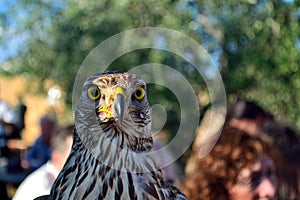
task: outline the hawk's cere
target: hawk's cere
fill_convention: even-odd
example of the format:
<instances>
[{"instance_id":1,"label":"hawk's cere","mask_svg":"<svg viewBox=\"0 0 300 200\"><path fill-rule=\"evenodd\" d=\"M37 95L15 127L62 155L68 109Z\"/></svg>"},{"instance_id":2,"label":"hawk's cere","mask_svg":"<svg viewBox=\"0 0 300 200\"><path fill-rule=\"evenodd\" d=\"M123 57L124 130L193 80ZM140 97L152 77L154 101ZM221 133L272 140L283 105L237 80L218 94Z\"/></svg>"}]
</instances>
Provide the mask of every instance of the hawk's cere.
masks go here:
<instances>
[{"instance_id":1,"label":"hawk's cere","mask_svg":"<svg viewBox=\"0 0 300 200\"><path fill-rule=\"evenodd\" d=\"M63 168L51 189L50 199L118 199L186 199L186 197L175 187L164 180L162 174L154 160L146 153L151 151L153 141L151 134L151 114L146 92L146 85L144 81L133 74L120 72L109 72L95 75L87 79L83 86L83 90L75 114L75 118L74 141L71 152Z\"/></svg>"}]
</instances>

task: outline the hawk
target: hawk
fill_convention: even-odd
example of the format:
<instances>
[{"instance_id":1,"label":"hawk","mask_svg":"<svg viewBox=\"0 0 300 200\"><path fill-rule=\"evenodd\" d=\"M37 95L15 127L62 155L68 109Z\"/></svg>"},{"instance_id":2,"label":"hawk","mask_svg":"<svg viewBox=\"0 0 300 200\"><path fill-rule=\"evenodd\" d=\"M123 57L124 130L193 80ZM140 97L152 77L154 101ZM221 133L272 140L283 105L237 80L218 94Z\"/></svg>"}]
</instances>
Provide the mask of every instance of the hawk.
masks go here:
<instances>
[{"instance_id":1,"label":"hawk","mask_svg":"<svg viewBox=\"0 0 300 200\"><path fill-rule=\"evenodd\" d=\"M133 74L125 72L106 72L93 75L85 81L75 114L74 140L71 152L64 166L53 185L50 194L50 199L127 199L138 199L142 200L149 199L186 199L185 195L164 179L161 171L155 161L150 154L153 142L151 134L151 110L147 98L145 81Z\"/></svg>"}]
</instances>

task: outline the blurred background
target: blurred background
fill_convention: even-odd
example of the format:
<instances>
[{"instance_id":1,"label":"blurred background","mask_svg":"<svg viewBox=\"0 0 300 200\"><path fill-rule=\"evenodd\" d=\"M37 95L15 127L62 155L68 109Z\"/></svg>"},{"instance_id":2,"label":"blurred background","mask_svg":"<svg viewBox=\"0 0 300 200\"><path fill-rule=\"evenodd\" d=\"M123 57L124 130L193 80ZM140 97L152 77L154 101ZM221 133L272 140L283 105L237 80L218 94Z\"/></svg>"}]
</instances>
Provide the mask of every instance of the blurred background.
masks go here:
<instances>
[{"instance_id":1,"label":"blurred background","mask_svg":"<svg viewBox=\"0 0 300 200\"><path fill-rule=\"evenodd\" d=\"M300 93L300 30L299 26L300 14L299 0L291 0L270 1L262 0L247 0L241 1L225 0L221 2L193 1L131 1L127 0L117 1L52 1L0 0L0 99L6 101L13 107L20 103L25 104L28 108L26 115L26 122L32 124L24 129L24 135L26 142L31 143L32 139L26 133L35 135L39 133L36 128L38 116L47 111L55 112L59 120L72 120L71 98L74 81L77 71L84 59L93 48L106 39L118 33L129 29L148 26L164 27L179 31L194 39L208 51L220 69L226 89L227 98L229 102L238 97L256 101L263 107L277 117L296 126L300 127L300 103L299 99ZM165 64L174 67L186 75L196 91L201 91L201 105L208 106L211 100L207 97L206 87L200 76L183 59L169 53L151 49L144 49L127 54L119 58L111 65L111 69L129 69L134 66L152 62ZM165 88L159 88L161 105L166 105L169 112L177 110L176 103L172 103L172 97Z\"/></svg>"},{"instance_id":2,"label":"blurred background","mask_svg":"<svg viewBox=\"0 0 300 200\"><path fill-rule=\"evenodd\" d=\"M183 33L192 38L204 47L212 57L222 76L225 86L228 103L234 102L238 98L246 99L257 102L267 111L273 114L277 120L283 121L297 128L300 127L300 52L300 0L230 0L216 1L194 0L143 0L139 1L123 0L103 1L93 0L62 0L58 1L44 0L37 1L19 0L0 0L0 101L5 103L5 109L0 110L1 121L5 124L23 120L24 126L17 129L18 149L25 149L33 144L40 132L39 121L42 115L52 114L61 125L73 122L72 99L72 90L77 71L85 58L91 50L107 38L126 30L142 27L162 27L172 29ZM201 114L205 113L212 103L204 81L197 71L184 59L171 53L153 49L141 49L124 55L114 61L108 69L128 70L135 66L147 63L159 63L170 66L181 72L189 81L199 98ZM165 108L168 115L167 122L162 130L167 134L164 138L166 143L176 132L180 119L180 108L175 96L168 89L158 85L150 85L148 91L150 104L160 104ZM4 117L4 113L11 113L14 117ZM21 108L27 108L23 114Z\"/></svg>"}]
</instances>

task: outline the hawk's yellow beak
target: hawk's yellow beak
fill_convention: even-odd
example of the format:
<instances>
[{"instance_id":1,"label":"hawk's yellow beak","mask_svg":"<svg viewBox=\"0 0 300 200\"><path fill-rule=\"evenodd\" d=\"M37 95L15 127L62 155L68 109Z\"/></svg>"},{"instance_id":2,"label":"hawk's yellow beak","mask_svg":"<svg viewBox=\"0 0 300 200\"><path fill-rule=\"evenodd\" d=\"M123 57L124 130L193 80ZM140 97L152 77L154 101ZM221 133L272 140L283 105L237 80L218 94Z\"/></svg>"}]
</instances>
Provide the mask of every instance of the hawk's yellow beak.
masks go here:
<instances>
[{"instance_id":1,"label":"hawk's yellow beak","mask_svg":"<svg viewBox=\"0 0 300 200\"><path fill-rule=\"evenodd\" d=\"M105 118L109 119L115 117L122 125L123 117L124 119L124 114L127 108L127 97L125 93L123 88L119 87L116 87L111 93L111 95L108 95L105 100L107 106L101 108L97 111L101 114L101 113L105 113ZM114 111L116 116L113 115L113 109Z\"/></svg>"}]
</instances>

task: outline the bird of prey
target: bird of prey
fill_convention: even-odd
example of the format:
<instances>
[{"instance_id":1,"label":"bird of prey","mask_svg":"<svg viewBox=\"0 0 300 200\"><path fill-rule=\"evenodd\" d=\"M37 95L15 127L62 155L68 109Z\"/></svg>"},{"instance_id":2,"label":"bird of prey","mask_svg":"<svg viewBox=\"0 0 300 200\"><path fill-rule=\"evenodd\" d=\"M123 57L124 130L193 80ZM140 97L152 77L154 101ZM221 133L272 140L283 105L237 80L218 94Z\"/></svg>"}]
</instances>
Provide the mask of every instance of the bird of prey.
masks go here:
<instances>
[{"instance_id":1,"label":"bird of prey","mask_svg":"<svg viewBox=\"0 0 300 200\"><path fill-rule=\"evenodd\" d=\"M149 199L177 199L182 200L187 198L176 187L164 180L162 173L155 161L150 155L153 141L151 134L151 112L146 93L146 84L142 79L133 74L125 72L107 72L94 75L87 79L83 86L82 93L75 114L75 119L74 140L71 152L63 168L54 183L51 190L49 199L93 199L138 199L142 200Z\"/></svg>"}]
</instances>

